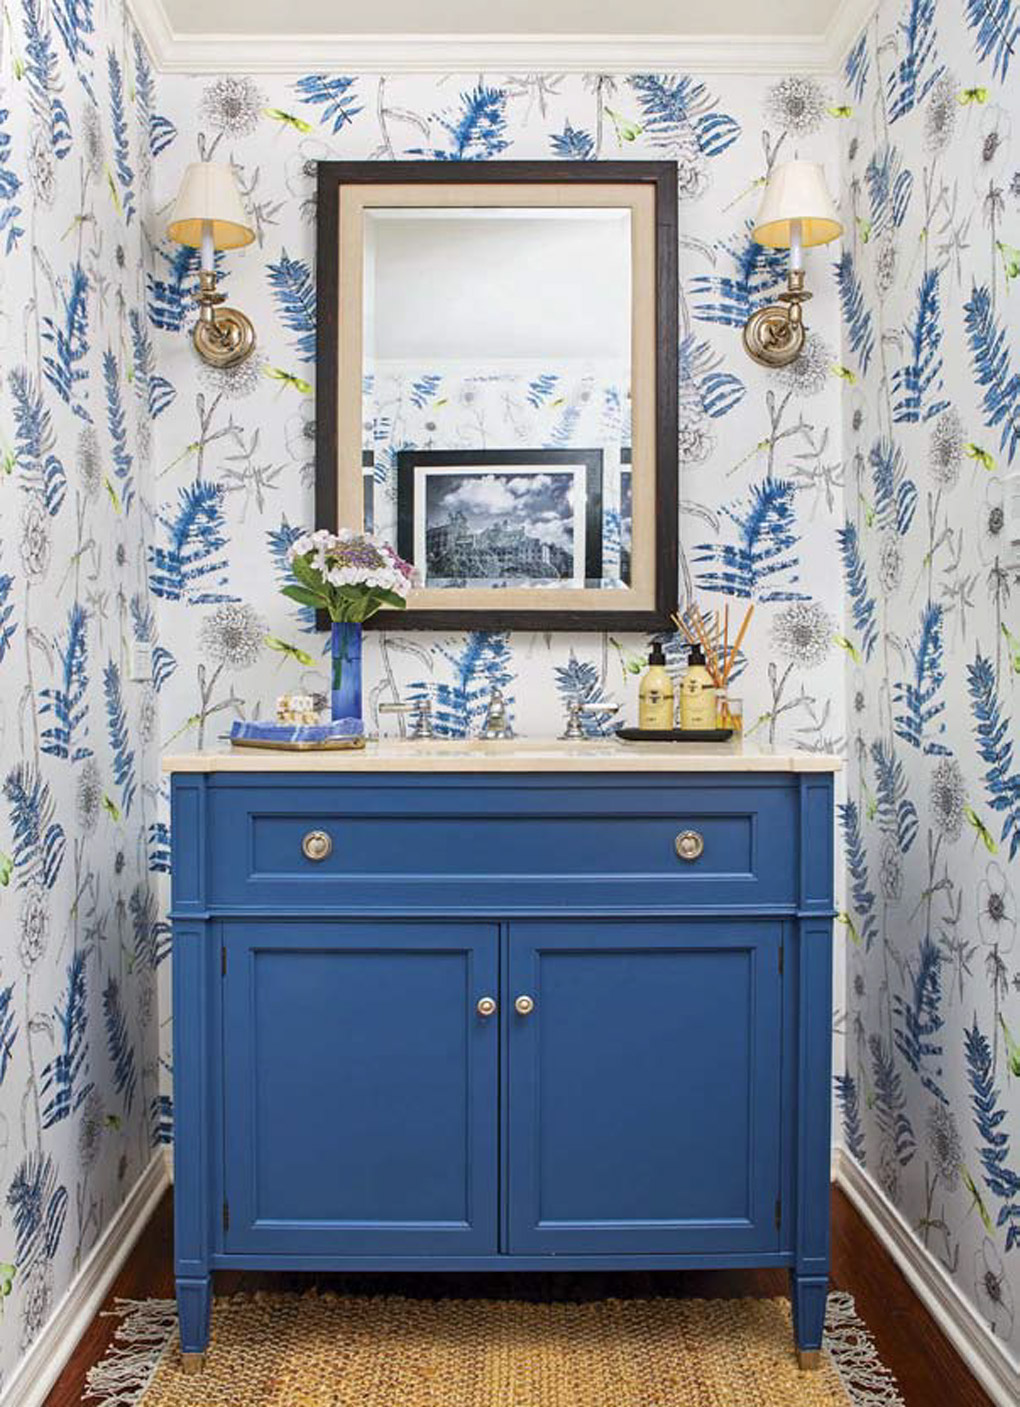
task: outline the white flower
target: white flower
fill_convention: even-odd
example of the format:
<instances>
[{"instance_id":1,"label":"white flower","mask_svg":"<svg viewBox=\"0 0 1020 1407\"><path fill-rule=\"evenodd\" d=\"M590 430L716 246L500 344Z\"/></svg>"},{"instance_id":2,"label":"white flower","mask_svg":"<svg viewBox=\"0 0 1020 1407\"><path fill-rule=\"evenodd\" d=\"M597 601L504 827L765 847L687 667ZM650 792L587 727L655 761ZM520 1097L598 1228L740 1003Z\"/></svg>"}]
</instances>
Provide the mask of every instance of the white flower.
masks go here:
<instances>
[{"instance_id":1,"label":"white flower","mask_svg":"<svg viewBox=\"0 0 1020 1407\"><path fill-rule=\"evenodd\" d=\"M31 494L22 512L21 535L21 557L26 576L35 579L45 576L50 560L50 531L48 517L42 504L36 494Z\"/></svg>"},{"instance_id":2,"label":"white flower","mask_svg":"<svg viewBox=\"0 0 1020 1407\"><path fill-rule=\"evenodd\" d=\"M79 432L76 457L78 474L84 496L90 500L96 497L102 487L103 474L101 452L97 433L94 425L85 425Z\"/></svg>"},{"instance_id":3,"label":"white flower","mask_svg":"<svg viewBox=\"0 0 1020 1407\"><path fill-rule=\"evenodd\" d=\"M886 235L877 245L875 251L875 275L876 289L880 297L884 297L892 288L896 279L898 259L897 249L892 235Z\"/></svg>"},{"instance_id":4,"label":"white flower","mask_svg":"<svg viewBox=\"0 0 1020 1407\"><path fill-rule=\"evenodd\" d=\"M809 332L806 336L803 348L799 356L787 366L773 373L783 388L805 397L814 396L824 389L833 363L833 354L820 334Z\"/></svg>"},{"instance_id":5,"label":"white flower","mask_svg":"<svg viewBox=\"0 0 1020 1407\"><path fill-rule=\"evenodd\" d=\"M1016 903L1005 873L998 863L993 860L987 863L985 876L978 885L978 925L981 938L987 946L996 948L1000 954L1010 952L1016 935L1017 921Z\"/></svg>"},{"instance_id":6,"label":"white flower","mask_svg":"<svg viewBox=\"0 0 1020 1407\"><path fill-rule=\"evenodd\" d=\"M39 883L32 883L26 890L21 904L19 953L25 970L31 972L45 953L49 931L50 917L45 889Z\"/></svg>"},{"instance_id":7,"label":"white flower","mask_svg":"<svg viewBox=\"0 0 1020 1407\"><path fill-rule=\"evenodd\" d=\"M223 603L202 622L199 633L199 646L207 658L236 670L243 670L253 665L260 655L266 631L265 620L250 606L243 603Z\"/></svg>"},{"instance_id":8,"label":"white flower","mask_svg":"<svg viewBox=\"0 0 1020 1407\"><path fill-rule=\"evenodd\" d=\"M981 1247L974 1257L975 1290L978 1306L994 1332L1004 1340L1009 1340L1012 1336L1014 1320L1014 1303L1012 1291L1002 1260L990 1238L985 1237Z\"/></svg>"},{"instance_id":9,"label":"white flower","mask_svg":"<svg viewBox=\"0 0 1020 1407\"><path fill-rule=\"evenodd\" d=\"M95 1164L99 1155L105 1123L105 1111L102 1099L98 1091L93 1087L84 1100L78 1138L78 1157L83 1172L87 1173Z\"/></svg>"},{"instance_id":10,"label":"white flower","mask_svg":"<svg viewBox=\"0 0 1020 1407\"><path fill-rule=\"evenodd\" d=\"M814 601L794 601L778 611L773 621L771 634L773 647L778 654L803 668L811 669L820 666L826 658L835 629L834 621L821 603Z\"/></svg>"},{"instance_id":11,"label":"white flower","mask_svg":"<svg viewBox=\"0 0 1020 1407\"><path fill-rule=\"evenodd\" d=\"M825 118L828 104L826 96L820 84L813 77L798 75L788 75L772 86L768 91L765 102L766 119L775 126L799 136L807 135L819 131Z\"/></svg>"},{"instance_id":12,"label":"white flower","mask_svg":"<svg viewBox=\"0 0 1020 1407\"><path fill-rule=\"evenodd\" d=\"M933 480L940 488L951 489L956 485L962 461L965 437L963 423L955 407L950 406L937 417L929 438L928 466Z\"/></svg>"},{"instance_id":13,"label":"white flower","mask_svg":"<svg viewBox=\"0 0 1020 1407\"><path fill-rule=\"evenodd\" d=\"M86 759L78 775L76 794L76 816L79 830L82 835L89 836L98 822L102 800L102 783L98 765L94 757Z\"/></svg>"},{"instance_id":14,"label":"white flower","mask_svg":"<svg viewBox=\"0 0 1020 1407\"><path fill-rule=\"evenodd\" d=\"M990 104L982 113L979 142L974 167L974 189L981 198L987 195L990 187L996 185L1010 151L1012 124L1009 113L1000 105Z\"/></svg>"},{"instance_id":15,"label":"white flower","mask_svg":"<svg viewBox=\"0 0 1020 1407\"><path fill-rule=\"evenodd\" d=\"M203 365L200 371L201 379L213 394L236 400L250 396L264 386L264 370L267 364L266 358L256 353L247 357L244 361L233 366L219 367Z\"/></svg>"},{"instance_id":16,"label":"white flower","mask_svg":"<svg viewBox=\"0 0 1020 1407\"><path fill-rule=\"evenodd\" d=\"M952 139L958 108L956 80L950 72L944 72L933 84L924 112L924 141L927 151L933 154L944 151Z\"/></svg>"},{"instance_id":17,"label":"white flower","mask_svg":"<svg viewBox=\"0 0 1020 1407\"><path fill-rule=\"evenodd\" d=\"M963 1160L961 1141L955 1118L951 1110L937 1100L929 1108L927 1119L927 1133L928 1145L934 1169L948 1191L953 1192L958 1185L960 1168Z\"/></svg>"},{"instance_id":18,"label":"white flower","mask_svg":"<svg viewBox=\"0 0 1020 1407\"><path fill-rule=\"evenodd\" d=\"M1006 548L1005 535L1005 514L1003 490L1000 480L996 477L989 482L981 510L980 525L979 552L984 563L988 566L1002 558Z\"/></svg>"},{"instance_id":19,"label":"white flower","mask_svg":"<svg viewBox=\"0 0 1020 1407\"><path fill-rule=\"evenodd\" d=\"M930 786L930 812L933 825L949 842L956 842L963 829L966 791L963 775L958 762L954 758L942 757L934 768Z\"/></svg>"},{"instance_id":20,"label":"white flower","mask_svg":"<svg viewBox=\"0 0 1020 1407\"><path fill-rule=\"evenodd\" d=\"M37 200L41 205L52 206L56 191L56 162L47 133L41 128L36 128L31 141L28 162L28 167Z\"/></svg>"},{"instance_id":21,"label":"white flower","mask_svg":"<svg viewBox=\"0 0 1020 1407\"><path fill-rule=\"evenodd\" d=\"M50 1262L40 1256L32 1264L26 1273L22 1286L22 1326L21 1347L23 1351L30 1347L49 1318L51 1313L53 1294L52 1269Z\"/></svg>"},{"instance_id":22,"label":"white flower","mask_svg":"<svg viewBox=\"0 0 1020 1407\"><path fill-rule=\"evenodd\" d=\"M103 128L98 109L94 103L86 101L82 109L82 144L84 157L88 171L93 179L98 179L102 176L105 162L104 151Z\"/></svg>"},{"instance_id":23,"label":"white flower","mask_svg":"<svg viewBox=\"0 0 1020 1407\"><path fill-rule=\"evenodd\" d=\"M884 594L891 595L898 589L902 579L903 565L902 548L897 534L891 531L883 534L880 541L879 552L878 575Z\"/></svg>"},{"instance_id":24,"label":"white flower","mask_svg":"<svg viewBox=\"0 0 1020 1407\"><path fill-rule=\"evenodd\" d=\"M249 77L224 75L208 85L203 91L199 109L200 119L215 130L234 138L251 136L256 130L266 105L265 95Z\"/></svg>"},{"instance_id":25,"label":"white flower","mask_svg":"<svg viewBox=\"0 0 1020 1407\"><path fill-rule=\"evenodd\" d=\"M903 883L903 873L902 860L897 843L889 836L883 838L880 862L880 879L883 897L890 902L897 902L902 897Z\"/></svg>"}]
</instances>

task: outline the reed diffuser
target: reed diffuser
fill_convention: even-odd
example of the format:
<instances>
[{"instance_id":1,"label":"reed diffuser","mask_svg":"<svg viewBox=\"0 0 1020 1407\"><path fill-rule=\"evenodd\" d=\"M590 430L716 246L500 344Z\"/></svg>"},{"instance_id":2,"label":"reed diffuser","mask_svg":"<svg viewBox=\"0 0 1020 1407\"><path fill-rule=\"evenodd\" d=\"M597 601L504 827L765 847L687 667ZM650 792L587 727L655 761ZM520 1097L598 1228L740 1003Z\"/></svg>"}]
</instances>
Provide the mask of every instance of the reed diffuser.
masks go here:
<instances>
[{"instance_id":1,"label":"reed diffuser","mask_svg":"<svg viewBox=\"0 0 1020 1407\"><path fill-rule=\"evenodd\" d=\"M739 732L742 727L742 710L738 708L731 709L728 694L728 681L754 611L753 604L748 607L732 644L729 639L729 607L728 602L722 611L717 610L707 619L695 602L691 602L683 614L674 613L672 617L675 625L691 646L699 648L716 690L716 726Z\"/></svg>"}]
</instances>

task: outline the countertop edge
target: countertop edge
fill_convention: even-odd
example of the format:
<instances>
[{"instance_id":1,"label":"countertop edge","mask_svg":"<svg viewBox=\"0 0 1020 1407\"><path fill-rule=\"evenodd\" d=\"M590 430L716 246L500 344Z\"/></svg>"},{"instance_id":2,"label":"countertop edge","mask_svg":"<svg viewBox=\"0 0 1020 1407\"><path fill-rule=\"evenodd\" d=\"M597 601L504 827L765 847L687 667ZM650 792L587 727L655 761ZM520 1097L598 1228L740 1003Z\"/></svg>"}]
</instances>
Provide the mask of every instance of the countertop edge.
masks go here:
<instances>
[{"instance_id":1,"label":"countertop edge","mask_svg":"<svg viewBox=\"0 0 1020 1407\"><path fill-rule=\"evenodd\" d=\"M665 754L660 751L642 756L639 745L626 754L595 752L590 758L576 753L565 755L456 755L416 754L410 747L403 755L396 749L380 757L368 751L354 753L316 752L217 753L169 755L160 760L163 774L280 774L310 772L325 776L374 773L443 774L637 773L642 772L835 774L843 768L843 759L830 755L808 753L771 755L755 753Z\"/></svg>"}]
</instances>

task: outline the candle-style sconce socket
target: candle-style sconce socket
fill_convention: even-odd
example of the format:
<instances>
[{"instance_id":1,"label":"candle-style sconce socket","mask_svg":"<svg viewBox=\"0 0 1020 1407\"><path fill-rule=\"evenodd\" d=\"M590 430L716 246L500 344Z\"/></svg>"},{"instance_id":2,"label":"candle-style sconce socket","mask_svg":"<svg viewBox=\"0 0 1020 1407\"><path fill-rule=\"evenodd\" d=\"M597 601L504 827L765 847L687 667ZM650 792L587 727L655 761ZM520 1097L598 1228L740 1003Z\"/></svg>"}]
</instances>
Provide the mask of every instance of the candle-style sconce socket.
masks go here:
<instances>
[{"instance_id":1,"label":"candle-style sconce socket","mask_svg":"<svg viewBox=\"0 0 1020 1407\"><path fill-rule=\"evenodd\" d=\"M774 248L789 248L790 258L787 290L778 295L778 301L754 312L743 328L743 342L748 355L756 362L770 368L784 367L797 359L803 347L806 334L801 305L812 296L805 288L803 248L828 243L843 232L820 164L795 159L775 168L769 178L752 234L758 243Z\"/></svg>"},{"instance_id":2,"label":"candle-style sconce socket","mask_svg":"<svg viewBox=\"0 0 1020 1407\"><path fill-rule=\"evenodd\" d=\"M223 306L226 297L216 289L215 251L244 247L255 239L255 232L247 223L244 209L231 166L227 163L199 162L187 166L168 228L168 236L175 241L201 250L201 265L196 300L199 306L199 317L193 332L193 343L200 357L208 364L218 368L235 366L248 358L256 344L255 330L249 318L237 309Z\"/></svg>"}]
</instances>

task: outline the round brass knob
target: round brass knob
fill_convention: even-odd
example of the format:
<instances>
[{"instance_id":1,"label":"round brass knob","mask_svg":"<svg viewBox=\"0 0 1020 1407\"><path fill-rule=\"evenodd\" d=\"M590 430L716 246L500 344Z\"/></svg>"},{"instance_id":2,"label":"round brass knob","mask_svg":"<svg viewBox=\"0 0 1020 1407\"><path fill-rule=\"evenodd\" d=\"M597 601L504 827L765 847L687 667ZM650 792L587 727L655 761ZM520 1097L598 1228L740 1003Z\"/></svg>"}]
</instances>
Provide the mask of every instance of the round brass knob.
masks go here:
<instances>
[{"instance_id":1,"label":"round brass knob","mask_svg":"<svg viewBox=\"0 0 1020 1407\"><path fill-rule=\"evenodd\" d=\"M700 857L704 850L704 838L699 832L691 830L682 831L676 838L675 843L676 854L680 859L690 862Z\"/></svg>"},{"instance_id":2,"label":"round brass knob","mask_svg":"<svg viewBox=\"0 0 1020 1407\"><path fill-rule=\"evenodd\" d=\"M497 1004L494 998L486 996L479 999L476 1009L479 1016L485 1018L491 1017L497 1011Z\"/></svg>"},{"instance_id":3,"label":"round brass knob","mask_svg":"<svg viewBox=\"0 0 1020 1407\"><path fill-rule=\"evenodd\" d=\"M319 830L312 830L305 835L302 841L302 851L306 858L314 862L322 861L330 855L333 847L331 838L326 832Z\"/></svg>"},{"instance_id":4,"label":"round brass knob","mask_svg":"<svg viewBox=\"0 0 1020 1407\"><path fill-rule=\"evenodd\" d=\"M514 1004L516 1012L522 1016L528 1016L534 1009L534 1000L528 995L524 994L517 997Z\"/></svg>"}]
</instances>

